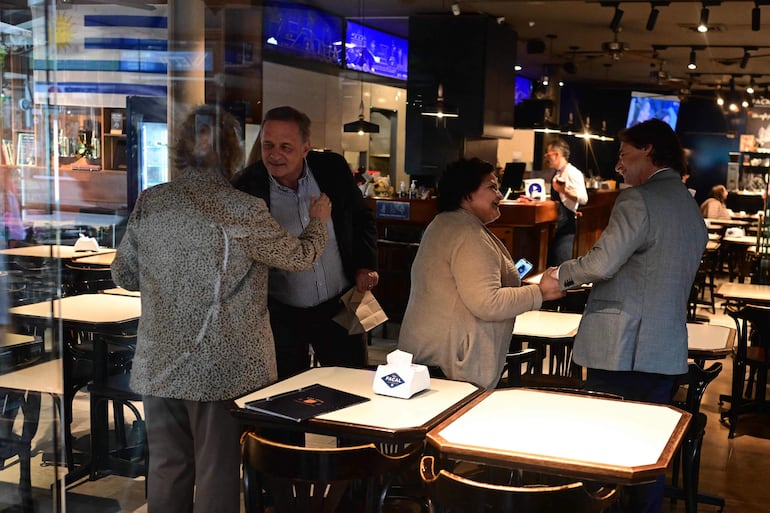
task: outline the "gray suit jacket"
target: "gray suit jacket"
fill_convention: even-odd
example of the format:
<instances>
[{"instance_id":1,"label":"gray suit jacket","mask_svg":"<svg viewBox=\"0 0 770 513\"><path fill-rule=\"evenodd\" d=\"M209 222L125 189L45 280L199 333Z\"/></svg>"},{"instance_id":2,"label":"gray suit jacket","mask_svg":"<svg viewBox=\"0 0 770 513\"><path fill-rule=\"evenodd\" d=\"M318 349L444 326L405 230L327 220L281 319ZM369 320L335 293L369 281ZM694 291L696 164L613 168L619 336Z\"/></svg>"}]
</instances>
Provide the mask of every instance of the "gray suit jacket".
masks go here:
<instances>
[{"instance_id":1,"label":"gray suit jacket","mask_svg":"<svg viewBox=\"0 0 770 513\"><path fill-rule=\"evenodd\" d=\"M652 176L645 184L627 189L618 195L607 227L600 238L586 255L562 264L559 269L559 279L562 289L593 282L593 286L574 344L573 360L584 367L618 371L637 371L673 375L687 373L687 345L686 312L689 293L707 241L707 231L698 207L675 170L666 169Z\"/></svg>"}]
</instances>

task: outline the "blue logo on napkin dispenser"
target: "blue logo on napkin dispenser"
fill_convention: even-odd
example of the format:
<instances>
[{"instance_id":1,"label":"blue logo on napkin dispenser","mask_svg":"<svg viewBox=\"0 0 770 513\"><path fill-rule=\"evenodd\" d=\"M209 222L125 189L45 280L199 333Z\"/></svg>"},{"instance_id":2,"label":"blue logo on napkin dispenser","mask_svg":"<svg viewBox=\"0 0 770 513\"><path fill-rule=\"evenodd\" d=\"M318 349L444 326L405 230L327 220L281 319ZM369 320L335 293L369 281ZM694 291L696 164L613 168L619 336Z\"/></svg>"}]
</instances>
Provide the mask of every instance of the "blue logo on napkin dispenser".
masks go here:
<instances>
[{"instance_id":1,"label":"blue logo on napkin dispenser","mask_svg":"<svg viewBox=\"0 0 770 513\"><path fill-rule=\"evenodd\" d=\"M540 184L536 183L530 183L528 191L529 195L538 195L543 192L542 188L541 188Z\"/></svg>"},{"instance_id":2,"label":"blue logo on napkin dispenser","mask_svg":"<svg viewBox=\"0 0 770 513\"><path fill-rule=\"evenodd\" d=\"M405 383L405 381L396 373L390 373L392 374L386 375L381 378L389 388L394 388Z\"/></svg>"}]
</instances>

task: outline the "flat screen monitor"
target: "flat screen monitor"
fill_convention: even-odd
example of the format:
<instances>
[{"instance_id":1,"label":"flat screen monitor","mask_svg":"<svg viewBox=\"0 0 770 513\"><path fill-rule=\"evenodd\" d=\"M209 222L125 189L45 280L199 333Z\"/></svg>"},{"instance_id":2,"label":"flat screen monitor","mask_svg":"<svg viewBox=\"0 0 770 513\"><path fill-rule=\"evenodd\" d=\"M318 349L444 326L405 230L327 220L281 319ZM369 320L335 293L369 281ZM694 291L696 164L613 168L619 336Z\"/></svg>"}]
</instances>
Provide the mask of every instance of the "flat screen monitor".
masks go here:
<instances>
[{"instance_id":1,"label":"flat screen monitor","mask_svg":"<svg viewBox=\"0 0 770 513\"><path fill-rule=\"evenodd\" d=\"M345 39L345 68L370 73L399 80L407 80L408 58L408 40L352 21L347 21Z\"/></svg>"},{"instance_id":2,"label":"flat screen monitor","mask_svg":"<svg viewBox=\"0 0 770 513\"><path fill-rule=\"evenodd\" d=\"M500 186L500 191L504 196L510 188L513 193L514 192L522 189L523 179L525 172L526 162L508 162L505 166L503 175Z\"/></svg>"},{"instance_id":3,"label":"flat screen monitor","mask_svg":"<svg viewBox=\"0 0 770 513\"><path fill-rule=\"evenodd\" d=\"M515 80L515 105L517 105L521 102L531 98L532 88L532 81L525 77L516 75Z\"/></svg>"},{"instance_id":4,"label":"flat screen monitor","mask_svg":"<svg viewBox=\"0 0 770 513\"><path fill-rule=\"evenodd\" d=\"M342 67L342 59L343 19L320 10L303 5L279 2L269 2L265 4L263 18L263 48L268 51L273 51L293 57L297 57Z\"/></svg>"},{"instance_id":5,"label":"flat screen monitor","mask_svg":"<svg viewBox=\"0 0 770 513\"><path fill-rule=\"evenodd\" d=\"M664 95L632 91L627 120L626 127L629 127L639 122L654 118L660 119L666 122L675 130L677 123L680 102L678 97L673 95Z\"/></svg>"}]
</instances>

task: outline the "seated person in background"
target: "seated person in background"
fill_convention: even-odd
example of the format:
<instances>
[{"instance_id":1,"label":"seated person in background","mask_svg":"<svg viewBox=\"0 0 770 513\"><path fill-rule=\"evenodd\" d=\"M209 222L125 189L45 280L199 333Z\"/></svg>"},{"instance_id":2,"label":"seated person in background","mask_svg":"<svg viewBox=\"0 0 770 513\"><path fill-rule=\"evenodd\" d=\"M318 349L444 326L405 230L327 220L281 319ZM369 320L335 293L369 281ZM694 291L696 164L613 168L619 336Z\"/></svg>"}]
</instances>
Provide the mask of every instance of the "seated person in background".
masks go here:
<instances>
[{"instance_id":1,"label":"seated person in background","mask_svg":"<svg viewBox=\"0 0 770 513\"><path fill-rule=\"evenodd\" d=\"M732 212L726 207L725 203L728 193L726 187L723 185L715 185L711 190L707 199L700 205L700 210L704 218L725 219L730 219Z\"/></svg>"},{"instance_id":2,"label":"seated person in background","mask_svg":"<svg viewBox=\"0 0 770 513\"><path fill-rule=\"evenodd\" d=\"M514 261L501 241L484 226L499 218L501 196L493 165L475 158L468 160L462 159L449 165L439 181L438 214L425 230L411 270L411 290L399 337L399 349L413 354L415 363L438 367L447 378L472 382L487 388L494 388L501 375L509 346L515 316L526 311L539 309L543 300L552 300L563 296L554 277L550 273L537 285L522 286Z\"/></svg>"}]
</instances>

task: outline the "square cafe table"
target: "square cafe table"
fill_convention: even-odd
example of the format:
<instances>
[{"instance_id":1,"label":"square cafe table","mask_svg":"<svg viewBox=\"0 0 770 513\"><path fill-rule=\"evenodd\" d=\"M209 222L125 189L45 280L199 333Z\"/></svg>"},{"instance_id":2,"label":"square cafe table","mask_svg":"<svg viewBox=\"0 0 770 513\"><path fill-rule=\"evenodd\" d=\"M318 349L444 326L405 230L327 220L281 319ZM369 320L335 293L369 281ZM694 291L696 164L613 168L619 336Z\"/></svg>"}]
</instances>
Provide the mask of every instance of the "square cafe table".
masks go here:
<instances>
[{"instance_id":1,"label":"square cafe table","mask_svg":"<svg viewBox=\"0 0 770 513\"><path fill-rule=\"evenodd\" d=\"M55 245L47 245L25 246L0 250L0 254L12 257L41 258L55 258L59 259L70 260L74 258L90 256L100 254L114 254L116 250L111 248L101 248L95 251L75 251L74 246L53 244Z\"/></svg>"},{"instance_id":2,"label":"square cafe table","mask_svg":"<svg viewBox=\"0 0 770 513\"><path fill-rule=\"evenodd\" d=\"M719 286L715 292L716 296L729 300L741 303L749 303L765 305L770 304L770 285L764 285L747 283L723 282Z\"/></svg>"},{"instance_id":3,"label":"square cafe table","mask_svg":"<svg viewBox=\"0 0 770 513\"><path fill-rule=\"evenodd\" d=\"M371 390L376 371L365 369L356 369L340 367L316 367L237 399L236 406L232 413L246 425L275 428L369 441L380 441L400 443L408 443L423 440L427 432L462 406L482 392L478 386L465 382L431 378L431 387L407 399L377 395ZM288 392L315 383L320 384L369 398L368 401L321 415L300 423L258 413L245 408L246 402Z\"/></svg>"},{"instance_id":4,"label":"square cafe table","mask_svg":"<svg viewBox=\"0 0 770 513\"><path fill-rule=\"evenodd\" d=\"M9 313L20 321L47 328L52 321L55 328L60 320L66 334L69 330L90 331L132 329L141 314L141 299L136 297L104 294L84 294L10 308ZM67 454L67 463L70 471L65 477L65 483L72 483L91 472L94 458L101 458L106 450L108 427L107 409L105 404L100 405L93 415L97 423L91 425L91 461L77 469L73 469L74 462L70 426L71 420L67 404L62 404L65 434L65 450ZM94 353L94 381L104 381L108 355L106 347L101 343L95 343L93 347ZM55 360L62 371L57 375L63 384L63 390L67 391L70 387L71 363L65 342L65 350L63 359ZM92 400L91 408L96 408Z\"/></svg>"},{"instance_id":5,"label":"square cafe table","mask_svg":"<svg viewBox=\"0 0 770 513\"><path fill-rule=\"evenodd\" d=\"M648 482L665 473L686 431L691 415L671 406L608 399L527 389L488 390L426 434L428 443L439 451L441 458L530 470L576 478L623 484Z\"/></svg>"}]
</instances>

